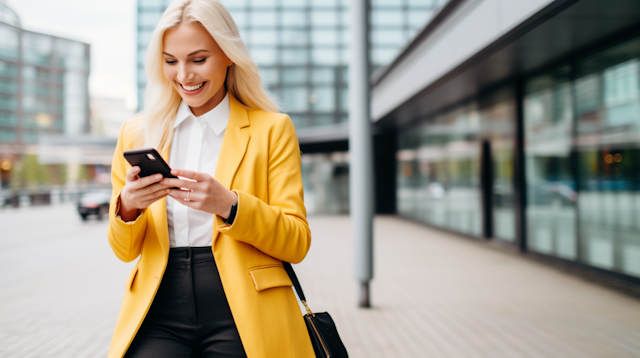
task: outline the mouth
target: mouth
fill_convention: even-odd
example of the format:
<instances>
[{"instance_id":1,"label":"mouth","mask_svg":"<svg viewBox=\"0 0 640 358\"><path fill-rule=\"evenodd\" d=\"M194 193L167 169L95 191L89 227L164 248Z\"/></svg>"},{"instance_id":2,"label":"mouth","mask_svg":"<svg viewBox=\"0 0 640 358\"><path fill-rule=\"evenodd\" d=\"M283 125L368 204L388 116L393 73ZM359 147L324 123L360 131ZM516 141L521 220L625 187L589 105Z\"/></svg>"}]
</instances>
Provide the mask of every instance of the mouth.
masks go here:
<instances>
[{"instance_id":1,"label":"mouth","mask_svg":"<svg viewBox=\"0 0 640 358\"><path fill-rule=\"evenodd\" d=\"M195 94L199 93L207 82L207 81L192 86L184 85L179 83L180 86L184 94Z\"/></svg>"}]
</instances>

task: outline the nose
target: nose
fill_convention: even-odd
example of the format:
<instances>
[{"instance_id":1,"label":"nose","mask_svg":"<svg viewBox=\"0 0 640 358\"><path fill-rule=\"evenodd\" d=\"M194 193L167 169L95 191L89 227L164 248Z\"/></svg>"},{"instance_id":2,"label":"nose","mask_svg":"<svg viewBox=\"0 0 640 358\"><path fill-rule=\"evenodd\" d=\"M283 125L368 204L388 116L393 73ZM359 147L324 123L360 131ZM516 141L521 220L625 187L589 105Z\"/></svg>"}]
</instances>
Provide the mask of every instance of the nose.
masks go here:
<instances>
[{"instance_id":1,"label":"nose","mask_svg":"<svg viewBox=\"0 0 640 358\"><path fill-rule=\"evenodd\" d=\"M189 70L189 67L183 64L180 64L178 70L177 77L177 81L180 83L184 84L185 83L189 83L189 81L195 78L195 74Z\"/></svg>"}]
</instances>

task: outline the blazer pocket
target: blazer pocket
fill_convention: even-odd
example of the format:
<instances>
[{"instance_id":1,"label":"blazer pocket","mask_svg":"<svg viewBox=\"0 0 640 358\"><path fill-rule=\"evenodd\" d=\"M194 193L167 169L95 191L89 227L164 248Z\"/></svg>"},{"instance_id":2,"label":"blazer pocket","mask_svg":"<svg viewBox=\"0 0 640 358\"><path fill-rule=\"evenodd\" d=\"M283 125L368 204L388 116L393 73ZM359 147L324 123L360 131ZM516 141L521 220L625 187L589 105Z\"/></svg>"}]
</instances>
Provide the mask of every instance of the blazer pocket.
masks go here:
<instances>
[{"instance_id":1,"label":"blazer pocket","mask_svg":"<svg viewBox=\"0 0 640 358\"><path fill-rule=\"evenodd\" d=\"M130 273L125 284L125 289L130 290L131 290L132 285L137 275L139 268L137 265Z\"/></svg>"},{"instance_id":2,"label":"blazer pocket","mask_svg":"<svg viewBox=\"0 0 640 358\"><path fill-rule=\"evenodd\" d=\"M262 267L249 270L257 291L262 291L270 288L292 286L292 282L284 268L281 266L273 266L269 267Z\"/></svg>"}]
</instances>

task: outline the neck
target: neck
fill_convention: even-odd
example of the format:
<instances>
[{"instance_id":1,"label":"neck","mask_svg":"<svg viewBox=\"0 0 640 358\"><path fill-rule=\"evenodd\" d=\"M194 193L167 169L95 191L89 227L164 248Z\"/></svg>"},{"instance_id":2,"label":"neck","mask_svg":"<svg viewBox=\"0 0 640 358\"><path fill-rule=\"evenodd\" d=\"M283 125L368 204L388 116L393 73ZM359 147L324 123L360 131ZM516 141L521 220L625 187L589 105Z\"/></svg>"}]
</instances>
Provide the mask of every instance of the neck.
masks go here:
<instances>
[{"instance_id":1,"label":"neck","mask_svg":"<svg viewBox=\"0 0 640 358\"><path fill-rule=\"evenodd\" d=\"M208 101L200 107L190 107L192 114L198 117L208 112L217 106L224 98L226 94L226 89L224 84L217 93Z\"/></svg>"}]
</instances>

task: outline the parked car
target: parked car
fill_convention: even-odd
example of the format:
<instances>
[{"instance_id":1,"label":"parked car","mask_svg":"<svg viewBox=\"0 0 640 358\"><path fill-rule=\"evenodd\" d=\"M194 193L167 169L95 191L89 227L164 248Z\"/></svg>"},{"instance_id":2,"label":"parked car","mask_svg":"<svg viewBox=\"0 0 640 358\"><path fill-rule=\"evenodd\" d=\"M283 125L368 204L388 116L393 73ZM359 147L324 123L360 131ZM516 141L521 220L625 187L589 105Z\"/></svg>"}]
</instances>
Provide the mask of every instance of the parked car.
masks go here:
<instances>
[{"instance_id":1,"label":"parked car","mask_svg":"<svg viewBox=\"0 0 640 358\"><path fill-rule=\"evenodd\" d=\"M95 215L98 220L103 220L104 215L108 215L111 196L111 189L107 190L101 190L84 193L79 199L77 209L83 221L86 221L90 215Z\"/></svg>"}]
</instances>

